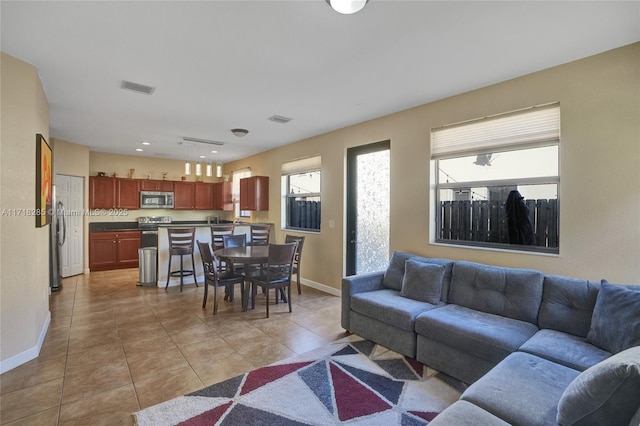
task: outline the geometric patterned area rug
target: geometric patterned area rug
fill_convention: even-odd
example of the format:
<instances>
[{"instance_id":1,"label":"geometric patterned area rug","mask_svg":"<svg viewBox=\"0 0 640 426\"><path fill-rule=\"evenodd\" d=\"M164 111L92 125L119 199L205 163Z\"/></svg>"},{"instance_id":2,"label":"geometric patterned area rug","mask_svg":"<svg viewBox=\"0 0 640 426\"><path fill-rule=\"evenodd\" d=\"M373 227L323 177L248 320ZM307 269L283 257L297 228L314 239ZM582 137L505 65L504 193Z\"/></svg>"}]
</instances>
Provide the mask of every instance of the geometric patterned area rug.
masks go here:
<instances>
[{"instance_id":1,"label":"geometric patterned area rug","mask_svg":"<svg viewBox=\"0 0 640 426\"><path fill-rule=\"evenodd\" d=\"M267 425L271 426L310 425L403 426L426 425L444 409L457 400L466 387L462 382L427 367L413 359L403 356L367 340L352 335L320 348L212 385L201 390L139 411L134 416L138 426L180 425L189 426L212 425Z\"/></svg>"}]
</instances>

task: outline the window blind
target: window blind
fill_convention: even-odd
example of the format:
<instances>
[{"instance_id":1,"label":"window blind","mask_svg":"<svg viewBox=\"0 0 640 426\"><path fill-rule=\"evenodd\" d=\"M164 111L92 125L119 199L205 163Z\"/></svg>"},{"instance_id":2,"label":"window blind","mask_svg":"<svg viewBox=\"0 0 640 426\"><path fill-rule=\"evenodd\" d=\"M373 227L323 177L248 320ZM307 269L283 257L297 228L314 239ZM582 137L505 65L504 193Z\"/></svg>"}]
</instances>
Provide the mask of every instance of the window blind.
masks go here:
<instances>
[{"instance_id":1,"label":"window blind","mask_svg":"<svg viewBox=\"0 0 640 426\"><path fill-rule=\"evenodd\" d=\"M317 156L303 158L287 162L282 164L281 169L282 175L298 173L320 169L321 165L321 156L317 155Z\"/></svg>"},{"instance_id":2,"label":"window blind","mask_svg":"<svg viewBox=\"0 0 640 426\"><path fill-rule=\"evenodd\" d=\"M431 131L431 158L435 159L496 151L504 148L527 147L539 146L553 142L558 143L560 136L560 104L553 104L516 112L438 128Z\"/></svg>"}]
</instances>

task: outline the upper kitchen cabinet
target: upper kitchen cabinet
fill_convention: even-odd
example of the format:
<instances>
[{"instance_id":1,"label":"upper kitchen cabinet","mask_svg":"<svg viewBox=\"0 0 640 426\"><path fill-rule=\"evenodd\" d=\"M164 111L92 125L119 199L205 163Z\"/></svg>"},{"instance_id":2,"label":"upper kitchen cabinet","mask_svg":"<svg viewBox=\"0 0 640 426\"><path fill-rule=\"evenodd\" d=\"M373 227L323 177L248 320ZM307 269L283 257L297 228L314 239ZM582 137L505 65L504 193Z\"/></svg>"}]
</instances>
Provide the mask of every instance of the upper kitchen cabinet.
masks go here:
<instances>
[{"instance_id":1,"label":"upper kitchen cabinet","mask_svg":"<svg viewBox=\"0 0 640 426\"><path fill-rule=\"evenodd\" d=\"M232 186L232 182L226 181L224 182L220 182L213 184L213 210L233 211Z\"/></svg>"},{"instance_id":2,"label":"upper kitchen cabinet","mask_svg":"<svg viewBox=\"0 0 640 426\"><path fill-rule=\"evenodd\" d=\"M89 176L89 209L109 209L116 208L139 209L139 194L140 188L138 179L131 179Z\"/></svg>"},{"instance_id":3,"label":"upper kitchen cabinet","mask_svg":"<svg viewBox=\"0 0 640 426\"><path fill-rule=\"evenodd\" d=\"M176 181L174 184L174 209L183 209L190 210L195 209L195 183L193 182Z\"/></svg>"},{"instance_id":4,"label":"upper kitchen cabinet","mask_svg":"<svg viewBox=\"0 0 640 426\"><path fill-rule=\"evenodd\" d=\"M240 209L242 210L265 211L269 209L269 176L251 176L253 177L245 178L240 180Z\"/></svg>"},{"instance_id":5,"label":"upper kitchen cabinet","mask_svg":"<svg viewBox=\"0 0 640 426\"><path fill-rule=\"evenodd\" d=\"M214 190L214 184L210 183L199 183L201 182L195 184L195 199L194 203L195 209L202 210L213 210Z\"/></svg>"},{"instance_id":6,"label":"upper kitchen cabinet","mask_svg":"<svg viewBox=\"0 0 640 426\"><path fill-rule=\"evenodd\" d=\"M116 208L139 209L140 205L140 181L136 179L132 179L116 178Z\"/></svg>"},{"instance_id":7,"label":"upper kitchen cabinet","mask_svg":"<svg viewBox=\"0 0 640 426\"><path fill-rule=\"evenodd\" d=\"M153 191L170 192L174 192L174 181L156 180L140 180L140 190L145 191Z\"/></svg>"}]
</instances>

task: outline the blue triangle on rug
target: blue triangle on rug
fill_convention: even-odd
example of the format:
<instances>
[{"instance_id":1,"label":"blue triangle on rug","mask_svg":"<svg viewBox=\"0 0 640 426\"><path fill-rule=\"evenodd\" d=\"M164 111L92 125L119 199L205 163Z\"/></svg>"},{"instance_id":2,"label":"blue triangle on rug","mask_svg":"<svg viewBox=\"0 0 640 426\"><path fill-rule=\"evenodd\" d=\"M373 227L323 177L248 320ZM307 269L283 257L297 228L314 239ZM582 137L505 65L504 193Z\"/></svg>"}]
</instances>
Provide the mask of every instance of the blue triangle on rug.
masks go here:
<instances>
[{"instance_id":1,"label":"blue triangle on rug","mask_svg":"<svg viewBox=\"0 0 640 426\"><path fill-rule=\"evenodd\" d=\"M326 361L315 364L306 369L299 372L299 375L305 383L314 393L331 414L335 412L332 394L331 383Z\"/></svg>"},{"instance_id":2,"label":"blue triangle on rug","mask_svg":"<svg viewBox=\"0 0 640 426\"><path fill-rule=\"evenodd\" d=\"M359 353L359 352L350 345L346 345L345 347L338 351L332 354L332 356L352 355Z\"/></svg>"},{"instance_id":3,"label":"blue triangle on rug","mask_svg":"<svg viewBox=\"0 0 640 426\"><path fill-rule=\"evenodd\" d=\"M232 398L236 396L245 375L240 375L235 377L202 389L198 391L189 394L186 396L200 396L213 398L218 397Z\"/></svg>"}]
</instances>

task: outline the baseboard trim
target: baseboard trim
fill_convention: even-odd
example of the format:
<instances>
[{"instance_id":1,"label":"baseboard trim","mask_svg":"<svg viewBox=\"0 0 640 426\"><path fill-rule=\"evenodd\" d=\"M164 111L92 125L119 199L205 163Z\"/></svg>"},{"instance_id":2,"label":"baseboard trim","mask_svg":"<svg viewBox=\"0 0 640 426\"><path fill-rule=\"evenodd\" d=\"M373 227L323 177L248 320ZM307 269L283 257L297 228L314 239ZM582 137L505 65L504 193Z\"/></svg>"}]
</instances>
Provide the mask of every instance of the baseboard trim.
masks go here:
<instances>
[{"instance_id":1,"label":"baseboard trim","mask_svg":"<svg viewBox=\"0 0 640 426\"><path fill-rule=\"evenodd\" d=\"M0 375L38 357L48 330L51 320L51 312L49 311L37 342L37 345L5 360L0 361Z\"/></svg>"},{"instance_id":2,"label":"baseboard trim","mask_svg":"<svg viewBox=\"0 0 640 426\"><path fill-rule=\"evenodd\" d=\"M312 281L307 279L301 278L301 284L306 286L311 287L329 294L340 297L341 295L341 290L319 283ZM293 284L295 285L295 281ZM294 281L296 280L291 280Z\"/></svg>"}]
</instances>

